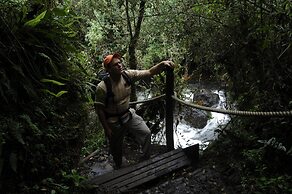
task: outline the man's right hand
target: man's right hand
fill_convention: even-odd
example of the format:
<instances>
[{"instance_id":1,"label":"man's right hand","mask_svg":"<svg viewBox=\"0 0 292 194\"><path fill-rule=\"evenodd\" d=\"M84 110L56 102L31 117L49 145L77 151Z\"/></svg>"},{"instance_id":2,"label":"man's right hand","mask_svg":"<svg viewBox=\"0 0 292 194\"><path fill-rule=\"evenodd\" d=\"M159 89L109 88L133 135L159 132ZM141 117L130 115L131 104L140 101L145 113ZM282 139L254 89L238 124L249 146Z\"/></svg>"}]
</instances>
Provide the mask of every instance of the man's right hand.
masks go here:
<instances>
[{"instance_id":1,"label":"man's right hand","mask_svg":"<svg viewBox=\"0 0 292 194\"><path fill-rule=\"evenodd\" d=\"M108 124L106 120L105 114L104 110L100 108L101 109L98 109L96 110L98 114L99 118L100 121L104 129L105 136L109 139L113 138L112 137L112 130Z\"/></svg>"}]
</instances>

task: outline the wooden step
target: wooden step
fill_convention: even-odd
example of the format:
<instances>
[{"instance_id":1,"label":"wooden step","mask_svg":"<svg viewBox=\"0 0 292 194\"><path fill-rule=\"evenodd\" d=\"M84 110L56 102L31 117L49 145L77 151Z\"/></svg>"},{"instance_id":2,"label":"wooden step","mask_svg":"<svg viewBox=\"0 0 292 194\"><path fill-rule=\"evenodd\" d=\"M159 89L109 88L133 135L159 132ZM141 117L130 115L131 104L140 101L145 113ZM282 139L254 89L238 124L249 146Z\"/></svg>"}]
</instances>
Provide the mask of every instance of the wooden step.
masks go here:
<instances>
[{"instance_id":1,"label":"wooden step","mask_svg":"<svg viewBox=\"0 0 292 194\"><path fill-rule=\"evenodd\" d=\"M100 191L105 192L124 192L137 186L166 174L183 167L188 165L195 164L198 159L199 155L199 145L197 144L184 149L176 149L158 156L137 164L135 165L124 168L107 173L93 178L89 180L87 180L85 184L95 188Z\"/></svg>"}]
</instances>

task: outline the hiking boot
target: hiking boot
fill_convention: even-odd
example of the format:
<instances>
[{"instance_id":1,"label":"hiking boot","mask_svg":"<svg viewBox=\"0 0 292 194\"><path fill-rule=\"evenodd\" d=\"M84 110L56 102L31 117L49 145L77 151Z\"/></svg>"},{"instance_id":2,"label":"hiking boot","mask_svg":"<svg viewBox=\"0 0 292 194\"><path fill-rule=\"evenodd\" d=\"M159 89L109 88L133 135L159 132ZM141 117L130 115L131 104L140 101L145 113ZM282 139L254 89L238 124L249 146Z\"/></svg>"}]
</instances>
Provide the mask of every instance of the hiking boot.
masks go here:
<instances>
[{"instance_id":1,"label":"hiking boot","mask_svg":"<svg viewBox=\"0 0 292 194\"><path fill-rule=\"evenodd\" d=\"M130 166L129 165L129 161L124 157L122 157L122 163L119 165L114 164L113 168L116 170Z\"/></svg>"}]
</instances>

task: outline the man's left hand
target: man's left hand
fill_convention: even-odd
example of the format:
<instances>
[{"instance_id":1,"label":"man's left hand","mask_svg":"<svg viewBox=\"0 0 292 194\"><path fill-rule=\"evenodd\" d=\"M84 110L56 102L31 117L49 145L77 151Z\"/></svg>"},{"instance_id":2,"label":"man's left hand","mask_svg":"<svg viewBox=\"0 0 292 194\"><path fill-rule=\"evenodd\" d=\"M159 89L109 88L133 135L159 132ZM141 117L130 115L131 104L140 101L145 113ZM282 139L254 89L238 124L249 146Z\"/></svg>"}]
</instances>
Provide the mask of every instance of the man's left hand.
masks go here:
<instances>
[{"instance_id":1,"label":"man's left hand","mask_svg":"<svg viewBox=\"0 0 292 194\"><path fill-rule=\"evenodd\" d=\"M168 61L163 61L164 65L167 67L169 67L173 69L175 66L175 65L172 61L166 60Z\"/></svg>"}]
</instances>

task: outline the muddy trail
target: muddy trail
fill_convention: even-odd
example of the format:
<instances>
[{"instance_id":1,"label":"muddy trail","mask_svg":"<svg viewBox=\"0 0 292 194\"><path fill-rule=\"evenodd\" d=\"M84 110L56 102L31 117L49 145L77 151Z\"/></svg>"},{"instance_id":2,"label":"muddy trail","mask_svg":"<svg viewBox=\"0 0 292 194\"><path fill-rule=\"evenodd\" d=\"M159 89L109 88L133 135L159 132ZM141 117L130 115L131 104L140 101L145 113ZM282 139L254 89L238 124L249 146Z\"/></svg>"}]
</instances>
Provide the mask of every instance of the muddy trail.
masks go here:
<instances>
[{"instance_id":1,"label":"muddy trail","mask_svg":"<svg viewBox=\"0 0 292 194\"><path fill-rule=\"evenodd\" d=\"M220 147L210 145L200 156L198 163L194 166L189 166L167 174L149 182L143 184L126 192L129 193L139 193L143 194L150 193L148 194L157 193L180 193L184 194L188 193L213 194L221 193L228 194L241 193L240 180L239 174L235 168L230 167L228 160L223 154L224 150L220 151ZM92 178L101 174L113 171L113 162L108 150L108 146L104 145L95 155L89 158L80 165L79 172L84 176L88 178ZM131 138L126 138L124 145L124 167L130 166L138 163L141 156L141 152L138 145L133 142ZM166 146L156 145L152 145L152 153L151 157L154 157L167 151ZM100 193L97 189L91 192L94 193Z\"/></svg>"}]
</instances>

